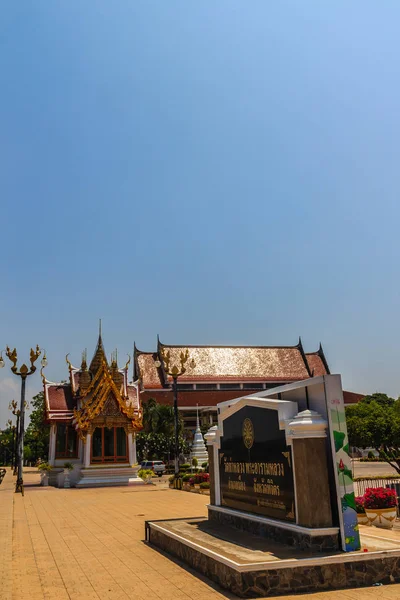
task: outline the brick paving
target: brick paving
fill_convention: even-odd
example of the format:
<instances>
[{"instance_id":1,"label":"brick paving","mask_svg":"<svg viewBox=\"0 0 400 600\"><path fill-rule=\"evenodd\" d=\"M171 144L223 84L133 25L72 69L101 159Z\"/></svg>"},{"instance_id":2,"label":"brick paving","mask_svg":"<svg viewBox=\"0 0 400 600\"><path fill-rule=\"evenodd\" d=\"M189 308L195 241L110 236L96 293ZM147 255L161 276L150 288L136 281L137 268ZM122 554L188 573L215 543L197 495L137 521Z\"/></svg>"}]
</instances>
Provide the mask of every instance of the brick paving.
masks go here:
<instances>
[{"instance_id":1,"label":"brick paving","mask_svg":"<svg viewBox=\"0 0 400 600\"><path fill-rule=\"evenodd\" d=\"M218 600L237 598L144 543L144 520L155 519L205 515L208 497L167 489L160 485L136 488L71 489L61 490L27 485L24 497L13 493L15 481L9 472L0 487L0 600L38 599L122 599L131 598L137 600ZM281 597L281 600L364 600L400 598L400 585L377 587ZM39 477L35 472L26 476L26 483L38 483Z\"/></svg>"}]
</instances>

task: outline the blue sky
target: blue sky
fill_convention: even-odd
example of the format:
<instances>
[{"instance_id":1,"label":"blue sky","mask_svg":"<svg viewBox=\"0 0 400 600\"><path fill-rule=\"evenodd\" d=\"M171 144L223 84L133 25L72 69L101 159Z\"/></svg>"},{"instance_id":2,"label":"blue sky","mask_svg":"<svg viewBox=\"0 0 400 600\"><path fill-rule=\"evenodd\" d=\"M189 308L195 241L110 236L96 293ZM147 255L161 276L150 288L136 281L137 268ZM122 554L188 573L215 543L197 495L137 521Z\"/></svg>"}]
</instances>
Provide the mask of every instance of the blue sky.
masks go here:
<instances>
[{"instance_id":1,"label":"blue sky","mask_svg":"<svg viewBox=\"0 0 400 600\"><path fill-rule=\"evenodd\" d=\"M330 3L311 0L189 2L185 1L23 1L3 4L0 24L1 122L0 170L2 240L0 301L1 311L0 346L15 345L26 360L31 345L38 343L48 351L48 379L57 380L66 377L65 353L78 364L83 347L91 354L96 341L98 317L102 318L106 350L118 347L121 356L131 351L135 339L140 349L154 349L157 334L167 343L292 345L301 334L306 350L313 351L321 340L333 372L342 372L345 389L363 392L382 391L399 396L399 244L398 240L400 171L398 165L400 132L399 37L400 4L394 0L381 3L366 0ZM0 425L7 416L6 404L18 391L8 369L0 372ZM29 392L40 388L40 378L33 376Z\"/></svg>"}]
</instances>

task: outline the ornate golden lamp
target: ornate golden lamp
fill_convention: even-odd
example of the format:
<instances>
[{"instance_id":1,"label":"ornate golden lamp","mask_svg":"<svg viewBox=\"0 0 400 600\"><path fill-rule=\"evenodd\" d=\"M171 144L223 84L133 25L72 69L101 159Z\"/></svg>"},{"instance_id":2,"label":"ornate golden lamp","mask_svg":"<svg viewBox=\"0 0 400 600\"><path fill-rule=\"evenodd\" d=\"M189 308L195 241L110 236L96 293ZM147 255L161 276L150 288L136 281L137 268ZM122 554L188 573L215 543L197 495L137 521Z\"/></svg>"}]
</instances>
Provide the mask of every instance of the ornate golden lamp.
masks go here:
<instances>
[{"instance_id":1,"label":"ornate golden lamp","mask_svg":"<svg viewBox=\"0 0 400 600\"><path fill-rule=\"evenodd\" d=\"M36 350L31 349L30 354L30 361L31 365L29 369L26 364L22 364L19 371L17 367L17 352L15 348L12 351L7 345L6 350L6 355L12 363L11 371L21 378L21 399L19 413L19 430L17 448L17 479L15 492L21 492L24 496L23 471L23 459L24 437L24 424L26 403L25 402L25 390L27 377L36 371L36 367L34 364L42 352L37 344ZM47 360L45 352L44 353L41 363L44 368L47 364ZM0 368L4 367L5 363L1 352L0 357Z\"/></svg>"},{"instance_id":2,"label":"ornate golden lamp","mask_svg":"<svg viewBox=\"0 0 400 600\"><path fill-rule=\"evenodd\" d=\"M179 356L180 360L180 364L171 365L171 355L170 350L166 351L162 346L159 351L163 360L165 373L172 377L173 381L174 417L174 438L175 436L174 452L175 472L174 487L176 487L176 483L179 478L179 428L178 405L178 388L177 384L178 378L186 372L186 364L189 358L189 350L181 351ZM161 362L157 359L154 363L157 369L161 367ZM193 368L197 365L193 359L190 362L190 367Z\"/></svg>"}]
</instances>

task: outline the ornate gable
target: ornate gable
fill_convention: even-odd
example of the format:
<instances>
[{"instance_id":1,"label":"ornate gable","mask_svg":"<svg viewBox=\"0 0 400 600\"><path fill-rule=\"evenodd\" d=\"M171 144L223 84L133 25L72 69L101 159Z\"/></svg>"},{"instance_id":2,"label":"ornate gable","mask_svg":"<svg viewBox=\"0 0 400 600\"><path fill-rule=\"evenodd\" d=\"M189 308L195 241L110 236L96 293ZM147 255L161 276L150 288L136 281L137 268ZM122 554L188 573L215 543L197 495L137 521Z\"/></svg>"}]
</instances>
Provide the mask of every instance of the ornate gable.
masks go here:
<instances>
[{"instance_id":1,"label":"ornate gable","mask_svg":"<svg viewBox=\"0 0 400 600\"><path fill-rule=\"evenodd\" d=\"M131 404L131 400L121 392L121 386L117 387L107 363L104 359L99 366L95 375L90 385L86 391L82 391L80 398L81 402L81 408L74 410L74 424L80 436L85 439L87 433L92 430L92 425L94 421L107 425L110 417L114 424L115 418L124 423L130 422L130 426L136 431L142 429L142 418L141 411Z\"/></svg>"}]
</instances>

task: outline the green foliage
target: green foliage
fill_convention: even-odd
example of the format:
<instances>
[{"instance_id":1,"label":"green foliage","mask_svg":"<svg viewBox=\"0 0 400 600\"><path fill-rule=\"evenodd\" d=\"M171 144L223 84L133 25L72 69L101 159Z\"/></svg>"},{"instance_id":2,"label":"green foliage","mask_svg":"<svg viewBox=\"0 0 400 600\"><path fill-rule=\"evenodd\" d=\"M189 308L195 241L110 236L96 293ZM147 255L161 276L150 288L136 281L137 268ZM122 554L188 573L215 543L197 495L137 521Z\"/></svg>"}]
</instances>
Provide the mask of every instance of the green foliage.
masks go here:
<instances>
[{"instance_id":1,"label":"green foliage","mask_svg":"<svg viewBox=\"0 0 400 600\"><path fill-rule=\"evenodd\" d=\"M208 467L208 462L203 462L201 466L203 469L207 469Z\"/></svg>"},{"instance_id":2,"label":"green foliage","mask_svg":"<svg viewBox=\"0 0 400 600\"><path fill-rule=\"evenodd\" d=\"M45 393L41 392L33 397L31 404L33 409L30 415L30 422L24 437L24 445L30 449L30 459L26 454L25 456L26 460L30 460L36 462L38 458L44 459L48 457L50 427L46 422L46 418L44 394Z\"/></svg>"},{"instance_id":3,"label":"green foliage","mask_svg":"<svg viewBox=\"0 0 400 600\"><path fill-rule=\"evenodd\" d=\"M138 476L145 481L150 481L154 474L154 472L150 469L140 469L138 472Z\"/></svg>"},{"instance_id":4,"label":"green foliage","mask_svg":"<svg viewBox=\"0 0 400 600\"><path fill-rule=\"evenodd\" d=\"M174 437L174 411L172 406L168 405L160 404L154 399L149 399L148 401L143 403L143 432L145 433L162 434L168 437ZM183 435L183 421L180 413L178 416L179 433Z\"/></svg>"},{"instance_id":5,"label":"green foliage","mask_svg":"<svg viewBox=\"0 0 400 600\"><path fill-rule=\"evenodd\" d=\"M188 482L190 480L191 476L191 474L186 474L182 476L182 481L184 482Z\"/></svg>"},{"instance_id":6,"label":"green foliage","mask_svg":"<svg viewBox=\"0 0 400 600\"><path fill-rule=\"evenodd\" d=\"M42 472L50 472L52 469L51 465L47 462L43 462L38 465L38 470Z\"/></svg>"},{"instance_id":7,"label":"green foliage","mask_svg":"<svg viewBox=\"0 0 400 600\"><path fill-rule=\"evenodd\" d=\"M193 457L192 462L193 467L197 468L196 467L198 466L198 459L195 457Z\"/></svg>"},{"instance_id":8,"label":"green foliage","mask_svg":"<svg viewBox=\"0 0 400 600\"><path fill-rule=\"evenodd\" d=\"M13 432L11 428L7 428L6 430L0 432L0 466L5 466L10 465L13 457L14 451L13 436Z\"/></svg>"},{"instance_id":9,"label":"green foliage","mask_svg":"<svg viewBox=\"0 0 400 600\"><path fill-rule=\"evenodd\" d=\"M136 443L138 459L139 462L146 460L161 460L167 462L174 457L174 436L167 436L161 433L150 433L140 432L136 437ZM189 450L186 440L181 435L179 438L179 453L187 453Z\"/></svg>"},{"instance_id":10,"label":"green foliage","mask_svg":"<svg viewBox=\"0 0 400 600\"><path fill-rule=\"evenodd\" d=\"M350 445L362 448L371 447L378 451L381 458L382 458L400 473L400 400L395 400L386 396L387 395L377 393L367 397L357 404L357 405L346 407L346 411L347 425Z\"/></svg>"},{"instance_id":11,"label":"green foliage","mask_svg":"<svg viewBox=\"0 0 400 600\"><path fill-rule=\"evenodd\" d=\"M174 445L174 412L172 406L159 404L155 399L150 399L143 404L143 431L138 434L136 438L136 442L138 457L138 461L147 460L161 460L167 462L174 457L175 450ZM189 448L183 434L184 430L182 417L179 414L179 453L189 453Z\"/></svg>"},{"instance_id":12,"label":"green foliage","mask_svg":"<svg viewBox=\"0 0 400 600\"><path fill-rule=\"evenodd\" d=\"M210 489L210 483L208 482L203 482L201 483L200 484L200 488L203 489Z\"/></svg>"},{"instance_id":13,"label":"green foliage","mask_svg":"<svg viewBox=\"0 0 400 600\"><path fill-rule=\"evenodd\" d=\"M184 464L180 465L180 469L185 470L190 469L190 463L182 463Z\"/></svg>"},{"instance_id":14,"label":"green foliage","mask_svg":"<svg viewBox=\"0 0 400 600\"><path fill-rule=\"evenodd\" d=\"M69 469L67 470L72 471L74 469L74 465L70 462L65 462L63 466L64 469Z\"/></svg>"},{"instance_id":15,"label":"green foliage","mask_svg":"<svg viewBox=\"0 0 400 600\"><path fill-rule=\"evenodd\" d=\"M383 407L393 407L396 401L393 398L389 397L385 394L376 392L375 394L365 396L360 403L367 404L375 403Z\"/></svg>"},{"instance_id":16,"label":"green foliage","mask_svg":"<svg viewBox=\"0 0 400 600\"><path fill-rule=\"evenodd\" d=\"M375 455L373 451L370 450L368 453L368 458L371 459L375 459Z\"/></svg>"}]
</instances>

